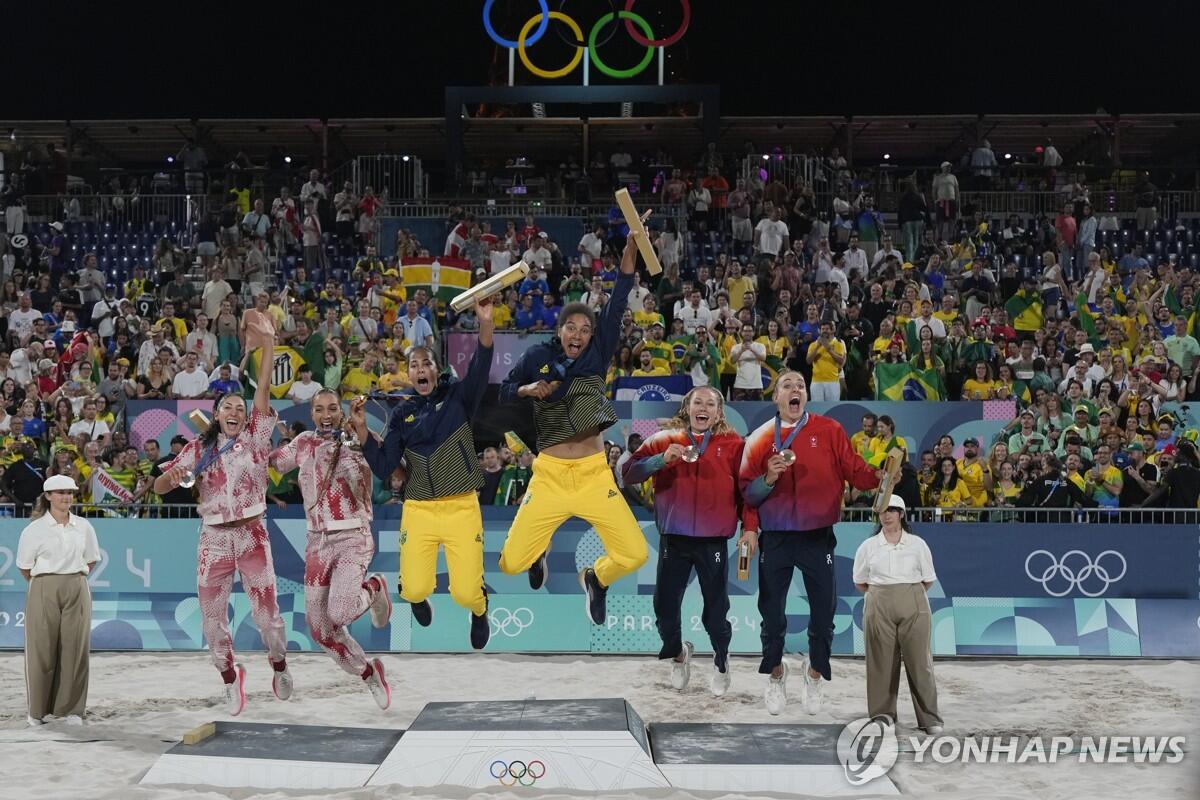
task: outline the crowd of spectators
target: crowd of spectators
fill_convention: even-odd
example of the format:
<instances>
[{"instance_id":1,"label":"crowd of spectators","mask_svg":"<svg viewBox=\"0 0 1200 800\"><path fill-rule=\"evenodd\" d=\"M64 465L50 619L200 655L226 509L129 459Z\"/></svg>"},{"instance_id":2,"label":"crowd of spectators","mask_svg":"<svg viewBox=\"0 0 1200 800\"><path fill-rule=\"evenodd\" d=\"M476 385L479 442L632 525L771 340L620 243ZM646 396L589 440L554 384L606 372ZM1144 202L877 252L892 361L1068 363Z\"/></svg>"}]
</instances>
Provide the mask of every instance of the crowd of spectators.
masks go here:
<instances>
[{"instance_id":1,"label":"crowd of spectators","mask_svg":"<svg viewBox=\"0 0 1200 800\"><path fill-rule=\"evenodd\" d=\"M786 367L804 373L814 402L876 398L876 365L903 363L939 375L944 399L1013 400L1023 412L1006 432L985 489L972 482L967 495L930 478L940 493L918 498L928 506L991 505L1016 499L1047 467L1043 454L1051 454L1086 502L1136 504L1143 484L1128 473L1140 445L1148 466L1179 460L1176 439L1194 438L1189 423L1162 409L1195 396L1200 346L1193 334L1196 274L1173 258L1153 264L1142 253L1140 231L1164 224L1149 212L1125 222L1094 214L1086 182L1048 165L1063 207L1055 216L995 220L960 202L959 179L948 162L928 185L906 182L895 218L881 213L835 152L828 162L820 201L812 183L745 177L711 147L688 168L674 168L657 189L661 211L650 234L664 272L638 272L608 379L686 374L694 385L717 385L729 400L769 399L773 374ZM404 351L411 343L436 344L444 331L471 332L476 321L405 285L399 260L433 254L465 259L478 281L522 259L532 267L527 278L505 292L496 311L497 328L522 333L553 330L563 303L581 301L599 309L610 301L626 230L618 211L584 225L577 241L556 242L531 214L497 231L466 213L451 213L444 243L426 245L402 228L386 261L378 255L383 199L348 184L335 193L315 169L294 192L286 185L271 199L233 190L199 222L190 241L165 238L121 286L108 283L90 251L72 259L68 230L60 220L20 249L6 236L0 292L0 428L6 493L20 503L26 468L75 470L82 479L100 464L138 500L155 501L147 481L160 453L127 449L123 405L130 399L196 399L241 389L252 356L244 346L240 312L251 305L274 316L281 345L303 360L286 395L303 402L324 385L348 396L408 388ZM483 459L489 474L513 471L497 495L512 503L521 495L522 456L500 449ZM330 251L356 259L349 275L335 275L325 260ZM1125 228L1119 252L1100 243L1099 231ZM1150 500L1165 476L1145 470ZM295 498L284 475L272 498ZM926 478L940 465L916 453ZM985 178L973 162L964 184ZM299 260L289 271L277 269L287 255ZM1153 204L1153 186L1145 181L1145 203ZM1103 480L1113 467L1129 477ZM878 441L867 457L881 459Z\"/></svg>"}]
</instances>

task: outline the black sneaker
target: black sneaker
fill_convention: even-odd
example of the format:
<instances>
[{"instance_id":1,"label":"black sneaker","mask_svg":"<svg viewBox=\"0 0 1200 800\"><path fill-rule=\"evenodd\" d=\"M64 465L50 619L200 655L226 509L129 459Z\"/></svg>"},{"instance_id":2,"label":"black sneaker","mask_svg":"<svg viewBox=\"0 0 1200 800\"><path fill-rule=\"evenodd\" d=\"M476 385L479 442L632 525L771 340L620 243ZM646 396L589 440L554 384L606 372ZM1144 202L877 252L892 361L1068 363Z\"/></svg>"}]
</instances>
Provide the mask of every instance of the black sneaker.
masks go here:
<instances>
[{"instance_id":1,"label":"black sneaker","mask_svg":"<svg viewBox=\"0 0 1200 800\"><path fill-rule=\"evenodd\" d=\"M433 617L433 610L432 606L427 599L416 603L410 604L411 611L413 619L422 627L427 627L431 624Z\"/></svg>"},{"instance_id":2,"label":"black sneaker","mask_svg":"<svg viewBox=\"0 0 1200 800\"><path fill-rule=\"evenodd\" d=\"M490 624L488 614L488 606L487 593L485 588L484 592L485 602L485 608L482 615L477 615L470 611L470 639L473 649L480 650L486 646L490 637Z\"/></svg>"},{"instance_id":3,"label":"black sneaker","mask_svg":"<svg viewBox=\"0 0 1200 800\"><path fill-rule=\"evenodd\" d=\"M579 573L579 582L585 593L585 611L590 621L596 625L602 625L606 619L606 597L607 587L602 585L592 568L586 568Z\"/></svg>"},{"instance_id":4,"label":"black sneaker","mask_svg":"<svg viewBox=\"0 0 1200 800\"><path fill-rule=\"evenodd\" d=\"M548 551L542 554L531 566L528 571L528 577L530 588L535 591L540 589L545 585L548 574Z\"/></svg>"}]
</instances>

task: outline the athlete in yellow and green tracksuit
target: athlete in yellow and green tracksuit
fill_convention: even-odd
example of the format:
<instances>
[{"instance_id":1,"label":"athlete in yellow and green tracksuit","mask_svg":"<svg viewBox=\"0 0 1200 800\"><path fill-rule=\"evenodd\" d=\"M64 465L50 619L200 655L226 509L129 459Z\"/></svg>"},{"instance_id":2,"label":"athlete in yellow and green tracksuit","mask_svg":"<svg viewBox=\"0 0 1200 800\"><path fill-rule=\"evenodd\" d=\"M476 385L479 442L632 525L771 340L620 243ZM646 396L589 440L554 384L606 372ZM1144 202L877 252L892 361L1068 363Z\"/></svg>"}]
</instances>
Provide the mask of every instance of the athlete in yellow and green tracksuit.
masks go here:
<instances>
[{"instance_id":1,"label":"athlete in yellow and green tracksuit","mask_svg":"<svg viewBox=\"0 0 1200 800\"><path fill-rule=\"evenodd\" d=\"M503 547L499 566L508 575L528 570L531 588L540 589L546 581L549 542L560 525L574 515L593 525L607 552L578 575L587 596L587 614L594 625L605 622L607 587L620 578L637 570L649 557L644 533L617 487L605 455L601 432L618 421L604 389L606 374L619 340L621 318L633 285L637 249L633 235L629 235L612 297L598 315L582 303L567 304L558 317L557 338L549 344L531 346L522 356L501 387L501 400L527 399L533 404L539 454L533 464L533 475Z\"/></svg>"},{"instance_id":2,"label":"athlete in yellow and green tracksuit","mask_svg":"<svg viewBox=\"0 0 1200 800\"><path fill-rule=\"evenodd\" d=\"M399 466L407 470L400 536L399 561L399 596L410 604L414 620L424 627L432 622L433 609L428 599L435 589L438 547L445 550L452 600L471 611L470 641L475 649L483 649L489 638L484 570L483 526L477 491L484 483L469 421L478 408L486 388L493 352L491 304L486 299L474 307L480 325L478 346L463 380L440 375L434 354L423 346L410 349L407 372L416 393L394 408L382 441L367 431L362 401L352 404L352 422L371 470L385 482Z\"/></svg>"}]
</instances>

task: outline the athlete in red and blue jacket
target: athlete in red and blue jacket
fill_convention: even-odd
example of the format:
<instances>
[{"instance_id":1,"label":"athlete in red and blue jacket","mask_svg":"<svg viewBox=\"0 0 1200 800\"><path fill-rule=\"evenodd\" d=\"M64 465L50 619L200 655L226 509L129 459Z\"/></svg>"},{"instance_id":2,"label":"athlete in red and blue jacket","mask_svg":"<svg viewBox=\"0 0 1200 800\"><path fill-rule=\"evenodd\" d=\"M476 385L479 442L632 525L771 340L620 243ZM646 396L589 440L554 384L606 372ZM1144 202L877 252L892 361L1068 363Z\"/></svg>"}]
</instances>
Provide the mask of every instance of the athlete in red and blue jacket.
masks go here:
<instances>
[{"instance_id":1,"label":"athlete in red and blue jacket","mask_svg":"<svg viewBox=\"0 0 1200 800\"><path fill-rule=\"evenodd\" d=\"M808 632L809 652L803 663L803 698L808 713L815 713L820 704L821 678L831 680L830 659L836 601L833 524L839 520L845 481L861 491L878 487L880 472L867 465L853 448L843 427L834 420L806 411L807 387L802 374L787 371L778 377L774 394L777 413L747 437L740 470L740 486L745 503L757 508L762 529L758 576L763 654L759 672L770 675L765 697L768 712L778 715L786 705L787 664L782 659L787 626L786 605L794 569L800 568L810 609Z\"/></svg>"},{"instance_id":2,"label":"athlete in red and blue jacket","mask_svg":"<svg viewBox=\"0 0 1200 800\"><path fill-rule=\"evenodd\" d=\"M714 696L723 696L730 685L728 650L733 630L727 617L730 606L727 588L730 537L737 533L739 520L743 528L742 540L753 541L758 527L756 510L743 504L738 489L738 474L744 441L724 420L721 393L710 387L698 387L687 393L671 427L648 438L622 468L623 480L627 486L653 477L656 519L660 538L654 605L657 626L663 643L659 659L673 659L671 680L676 689L685 689L690 675L690 660L695 647L681 638L681 605L692 571L696 572L704 602L702 620L714 650L714 670L709 684Z\"/></svg>"}]
</instances>

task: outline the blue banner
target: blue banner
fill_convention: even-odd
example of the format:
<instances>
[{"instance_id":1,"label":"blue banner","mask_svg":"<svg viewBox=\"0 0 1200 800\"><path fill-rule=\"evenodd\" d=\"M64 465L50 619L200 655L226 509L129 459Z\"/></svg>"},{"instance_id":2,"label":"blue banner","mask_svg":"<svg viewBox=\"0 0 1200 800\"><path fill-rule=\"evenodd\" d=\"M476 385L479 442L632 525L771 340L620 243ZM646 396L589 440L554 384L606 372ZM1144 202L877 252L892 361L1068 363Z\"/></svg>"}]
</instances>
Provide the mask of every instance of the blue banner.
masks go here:
<instances>
[{"instance_id":1,"label":"blue banner","mask_svg":"<svg viewBox=\"0 0 1200 800\"><path fill-rule=\"evenodd\" d=\"M1146 530L1135 526L1086 526L926 523L915 528L930 544L939 579L928 593L933 613L933 651L939 655L1107 656L1200 657L1200 600L1196 599L1200 564L1194 527L1155 526L1151 543L1131 546ZM490 595L491 651L653 653L660 647L653 609L658 538L653 521L643 512L637 513L651 548L648 563L610 588L606 624L597 627L585 622L576 573L603 552L595 530L572 518L554 536L547 588L532 592L524 575L506 576L498 570L498 560L515 509L485 507L485 580ZM104 556L90 577L93 593L93 646L99 649L196 650L204 646L194 584L198 520L119 520L93 519ZM351 630L368 651L468 651L467 616L453 609L444 561L439 556L436 594L437 620L429 629L413 624L409 606L397 602L389 627L377 629L361 618ZM272 507L268 521L278 582L279 601L292 649L315 650L304 616L303 561L307 530L297 511L280 517ZM850 580L854 552L875 528L863 522L836 525L836 574L838 593L833 650L838 655L863 654L862 599ZM25 584L13 561L25 520L0 519L0 649L23 647ZM747 582L729 579L733 653L757 653L760 647L756 563ZM378 548L371 570L382 571L395 591L400 505L378 507L375 531ZM788 653L807 650L808 605L798 573L788 596ZM239 583L232 598L235 645L242 650L262 648ZM683 598L684 635L706 650L699 587L693 582Z\"/></svg>"},{"instance_id":2,"label":"blue banner","mask_svg":"<svg viewBox=\"0 0 1200 800\"><path fill-rule=\"evenodd\" d=\"M658 377L634 377L617 379L615 396L617 401L669 401L678 403L692 387L692 377L684 375L671 375Z\"/></svg>"}]
</instances>

